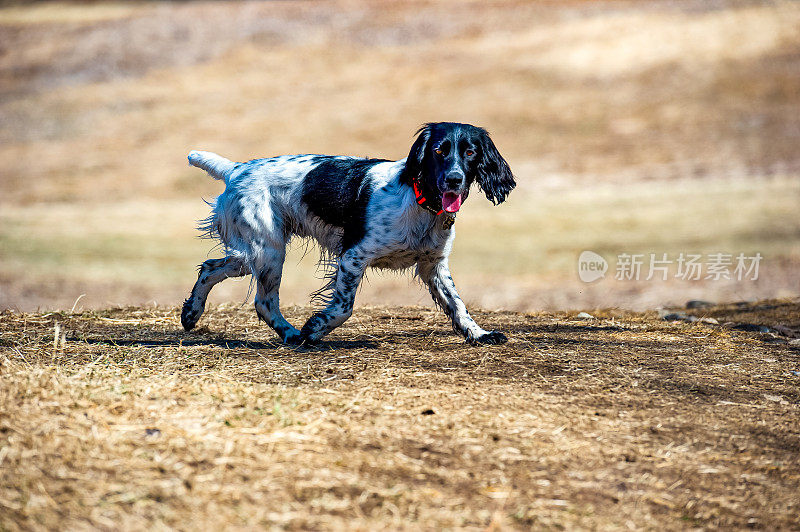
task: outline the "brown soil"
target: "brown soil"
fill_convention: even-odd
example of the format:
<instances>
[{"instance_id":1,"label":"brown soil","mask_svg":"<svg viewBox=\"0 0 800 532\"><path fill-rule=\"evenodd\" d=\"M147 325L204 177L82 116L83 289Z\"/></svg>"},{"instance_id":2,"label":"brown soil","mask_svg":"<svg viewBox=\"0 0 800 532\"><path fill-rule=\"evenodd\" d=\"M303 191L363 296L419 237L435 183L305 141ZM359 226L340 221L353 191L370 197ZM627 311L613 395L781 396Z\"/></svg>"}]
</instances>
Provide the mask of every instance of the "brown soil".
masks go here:
<instances>
[{"instance_id":1,"label":"brown soil","mask_svg":"<svg viewBox=\"0 0 800 532\"><path fill-rule=\"evenodd\" d=\"M471 348L453 334L441 314L425 307L362 308L316 350L292 349L279 345L250 309L223 307L211 309L195 333L182 332L175 308L130 308L84 313L0 313L0 529L110 528L232 528L271 526L294 529L575 528L585 529L796 528L800 497L800 429L797 424L800 393L800 349L788 331L797 329L800 302L775 301L688 311L720 323L665 322L654 313L603 311L584 321L565 313L475 312L480 324L509 333L507 346ZM296 324L309 314L309 308L293 307L286 314ZM770 332L736 330L740 324L764 325Z\"/></svg>"}]
</instances>

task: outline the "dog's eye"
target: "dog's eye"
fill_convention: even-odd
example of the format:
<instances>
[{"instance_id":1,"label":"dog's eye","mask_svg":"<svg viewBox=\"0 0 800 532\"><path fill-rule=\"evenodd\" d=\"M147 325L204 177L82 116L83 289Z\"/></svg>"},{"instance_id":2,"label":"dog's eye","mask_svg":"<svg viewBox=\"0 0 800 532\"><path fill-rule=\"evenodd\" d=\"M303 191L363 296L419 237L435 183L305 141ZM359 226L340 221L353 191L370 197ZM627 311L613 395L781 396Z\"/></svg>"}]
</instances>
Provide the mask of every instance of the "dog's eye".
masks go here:
<instances>
[{"instance_id":1,"label":"dog's eye","mask_svg":"<svg viewBox=\"0 0 800 532\"><path fill-rule=\"evenodd\" d=\"M469 157L473 156L476 153L472 150L469 150L469 149L465 151L465 155Z\"/></svg>"},{"instance_id":2,"label":"dog's eye","mask_svg":"<svg viewBox=\"0 0 800 532\"><path fill-rule=\"evenodd\" d=\"M436 154L438 155L442 155L443 153L443 151L442 150L437 148L435 151Z\"/></svg>"}]
</instances>

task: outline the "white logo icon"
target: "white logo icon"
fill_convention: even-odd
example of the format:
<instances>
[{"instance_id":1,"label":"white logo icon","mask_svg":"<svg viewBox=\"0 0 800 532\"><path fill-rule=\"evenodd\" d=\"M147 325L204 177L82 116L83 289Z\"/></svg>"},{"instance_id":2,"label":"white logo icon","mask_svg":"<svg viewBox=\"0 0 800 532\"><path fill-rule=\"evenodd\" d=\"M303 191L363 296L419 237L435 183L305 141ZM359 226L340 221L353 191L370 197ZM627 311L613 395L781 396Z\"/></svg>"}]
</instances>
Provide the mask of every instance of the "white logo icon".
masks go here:
<instances>
[{"instance_id":1,"label":"white logo icon","mask_svg":"<svg viewBox=\"0 0 800 532\"><path fill-rule=\"evenodd\" d=\"M588 283L593 282L604 277L608 269L608 263L603 257L596 253L591 251L583 251L580 255L578 261L578 274L581 281Z\"/></svg>"}]
</instances>

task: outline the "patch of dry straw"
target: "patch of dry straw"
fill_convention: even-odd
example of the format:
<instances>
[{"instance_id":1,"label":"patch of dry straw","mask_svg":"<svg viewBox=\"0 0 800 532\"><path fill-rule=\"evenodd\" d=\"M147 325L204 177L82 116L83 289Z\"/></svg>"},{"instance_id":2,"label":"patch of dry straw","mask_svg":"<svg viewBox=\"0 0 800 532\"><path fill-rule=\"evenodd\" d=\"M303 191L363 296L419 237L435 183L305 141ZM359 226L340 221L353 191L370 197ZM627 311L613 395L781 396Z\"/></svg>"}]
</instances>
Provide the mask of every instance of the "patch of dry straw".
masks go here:
<instances>
[{"instance_id":1,"label":"patch of dry straw","mask_svg":"<svg viewBox=\"0 0 800 532\"><path fill-rule=\"evenodd\" d=\"M622 528L754 527L790 528L796 525L800 487L798 411L800 352L785 338L701 323L668 323L654 315L595 310L593 320L576 320L573 314L475 313L482 325L507 331L511 339L505 347L472 348L453 335L441 314L422 308L361 308L317 350L296 350L279 345L251 310L223 306L209 310L196 333L181 332L176 308L129 308L87 313L0 314L0 529L91 528L236 528L258 526L325 529L537 527ZM798 303L782 302L751 311L772 325L798 315ZM298 323L310 309L288 308L288 319Z\"/></svg>"}]
</instances>

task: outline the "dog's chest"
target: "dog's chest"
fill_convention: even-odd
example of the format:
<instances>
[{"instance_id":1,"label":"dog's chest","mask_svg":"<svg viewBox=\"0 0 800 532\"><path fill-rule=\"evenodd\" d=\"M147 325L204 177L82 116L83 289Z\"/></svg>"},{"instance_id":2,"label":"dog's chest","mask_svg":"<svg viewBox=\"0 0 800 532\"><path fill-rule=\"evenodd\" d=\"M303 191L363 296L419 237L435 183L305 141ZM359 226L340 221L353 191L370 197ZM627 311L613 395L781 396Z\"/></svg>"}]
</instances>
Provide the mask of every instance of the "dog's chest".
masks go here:
<instances>
[{"instance_id":1,"label":"dog's chest","mask_svg":"<svg viewBox=\"0 0 800 532\"><path fill-rule=\"evenodd\" d=\"M371 262L371 267L389 269L406 269L421 261L433 262L439 260L446 255L449 248L449 233L437 230L428 227L425 231L403 233L403 239L396 236L388 242L378 245L374 253L375 258Z\"/></svg>"}]
</instances>

